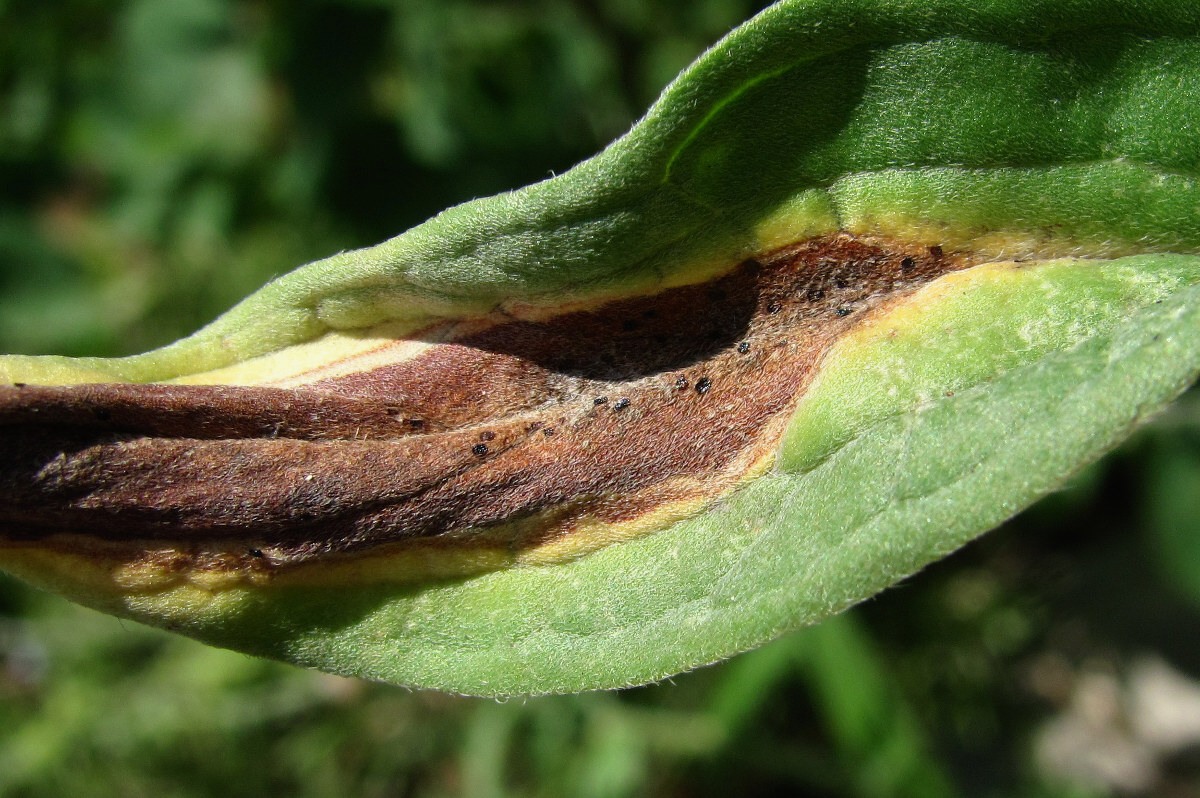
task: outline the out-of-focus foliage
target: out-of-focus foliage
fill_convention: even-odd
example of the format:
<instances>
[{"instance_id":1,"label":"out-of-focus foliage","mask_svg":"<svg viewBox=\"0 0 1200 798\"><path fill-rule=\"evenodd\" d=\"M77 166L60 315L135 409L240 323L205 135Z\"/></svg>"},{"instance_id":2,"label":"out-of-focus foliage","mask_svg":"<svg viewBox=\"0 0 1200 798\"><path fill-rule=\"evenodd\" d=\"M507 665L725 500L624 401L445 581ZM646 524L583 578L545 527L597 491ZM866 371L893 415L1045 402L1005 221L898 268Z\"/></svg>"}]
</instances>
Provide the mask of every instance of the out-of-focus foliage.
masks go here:
<instances>
[{"instance_id":1,"label":"out-of-focus foliage","mask_svg":"<svg viewBox=\"0 0 1200 798\"><path fill-rule=\"evenodd\" d=\"M706 45L765 4L741 1L484 3L461 0L407 0L403 2L224 2L220 0L37 3L6 2L0 20L0 338L7 350L69 354L131 353L177 338L206 322L270 278L308 260L388 238L447 206L532 182L580 161L626 129L666 83Z\"/></svg>"},{"instance_id":2,"label":"out-of-focus foliage","mask_svg":"<svg viewBox=\"0 0 1200 798\"><path fill-rule=\"evenodd\" d=\"M1157 682L1178 707L1195 698L1200 663L1200 403L1193 395L1063 494L854 613L732 661L649 689L497 704L347 681L217 651L65 604L0 576L0 795L421 795L707 795L788 793L821 796L1200 794L1200 732L1167 740L1140 676L1155 661L1179 678ZM526 184L587 156L627 128L667 80L709 43L765 4L736 0L595 0L524 2L425 0L46 2L0 1L0 350L110 355L141 351L189 332L271 277L315 257L381 240L455 202Z\"/></svg>"}]
</instances>

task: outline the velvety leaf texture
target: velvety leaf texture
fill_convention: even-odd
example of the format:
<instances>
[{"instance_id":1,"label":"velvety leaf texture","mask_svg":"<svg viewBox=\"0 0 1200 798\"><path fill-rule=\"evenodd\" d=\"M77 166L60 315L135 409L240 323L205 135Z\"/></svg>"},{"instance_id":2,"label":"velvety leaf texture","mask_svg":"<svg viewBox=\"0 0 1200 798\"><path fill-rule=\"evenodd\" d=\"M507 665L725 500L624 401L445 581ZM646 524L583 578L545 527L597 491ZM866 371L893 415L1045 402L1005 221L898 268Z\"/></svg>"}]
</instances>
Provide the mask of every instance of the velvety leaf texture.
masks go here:
<instances>
[{"instance_id":1,"label":"velvety leaf texture","mask_svg":"<svg viewBox=\"0 0 1200 798\"><path fill-rule=\"evenodd\" d=\"M123 359L0 357L0 488L0 567L80 602L224 646L339 673L481 695L562 692L645 683L740 652L849 607L959 547L1056 488L1194 382L1200 359L1200 8L1166 0L787 0L745 23L686 70L628 135L565 174L514 192L457 206L385 243L308 265L266 286L200 332L161 350Z\"/></svg>"}]
</instances>

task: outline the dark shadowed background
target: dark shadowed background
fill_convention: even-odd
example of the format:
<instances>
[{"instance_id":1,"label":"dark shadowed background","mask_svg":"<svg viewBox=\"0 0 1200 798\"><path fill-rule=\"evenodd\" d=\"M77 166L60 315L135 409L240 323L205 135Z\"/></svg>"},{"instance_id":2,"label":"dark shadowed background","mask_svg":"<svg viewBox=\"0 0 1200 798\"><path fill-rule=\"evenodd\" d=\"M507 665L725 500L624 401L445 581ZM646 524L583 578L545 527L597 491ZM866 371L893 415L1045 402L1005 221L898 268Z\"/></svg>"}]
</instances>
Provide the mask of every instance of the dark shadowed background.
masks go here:
<instances>
[{"instance_id":1,"label":"dark shadowed background","mask_svg":"<svg viewBox=\"0 0 1200 798\"><path fill-rule=\"evenodd\" d=\"M704 796L788 794L804 796L1200 796L1200 397L1194 392L1123 449L1020 518L844 617L717 666L639 690L496 703L346 680L220 651L69 605L0 575L0 796ZM0 0L0 352L118 355L144 350L190 332L272 277L309 260L390 237L451 204L523 185L566 169L626 130L681 67L764 3L745 0L326 0L319 2L188 0Z\"/></svg>"}]
</instances>

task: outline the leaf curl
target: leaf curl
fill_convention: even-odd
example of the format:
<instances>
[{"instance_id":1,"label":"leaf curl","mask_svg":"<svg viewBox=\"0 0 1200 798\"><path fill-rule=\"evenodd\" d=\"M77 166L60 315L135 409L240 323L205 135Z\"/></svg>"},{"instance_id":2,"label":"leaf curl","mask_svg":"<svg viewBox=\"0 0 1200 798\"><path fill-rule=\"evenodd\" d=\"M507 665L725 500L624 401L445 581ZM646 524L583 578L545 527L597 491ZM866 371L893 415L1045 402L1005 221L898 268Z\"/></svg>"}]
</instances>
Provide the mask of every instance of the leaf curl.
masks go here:
<instances>
[{"instance_id":1,"label":"leaf curl","mask_svg":"<svg viewBox=\"0 0 1200 798\"><path fill-rule=\"evenodd\" d=\"M374 248L333 256L275 281L193 336L158 351L119 360L0 357L0 482L9 498L0 515L0 567L86 603L221 645L342 673L478 694L558 692L641 683L731 655L868 597L997 524L1057 486L1188 386L1200 368L1200 12L1178 3L1127 0L1009 0L978 7L944 0L919 5L867 0L789 0L746 23L684 72L632 132L567 174L506 195L464 204Z\"/></svg>"}]
</instances>

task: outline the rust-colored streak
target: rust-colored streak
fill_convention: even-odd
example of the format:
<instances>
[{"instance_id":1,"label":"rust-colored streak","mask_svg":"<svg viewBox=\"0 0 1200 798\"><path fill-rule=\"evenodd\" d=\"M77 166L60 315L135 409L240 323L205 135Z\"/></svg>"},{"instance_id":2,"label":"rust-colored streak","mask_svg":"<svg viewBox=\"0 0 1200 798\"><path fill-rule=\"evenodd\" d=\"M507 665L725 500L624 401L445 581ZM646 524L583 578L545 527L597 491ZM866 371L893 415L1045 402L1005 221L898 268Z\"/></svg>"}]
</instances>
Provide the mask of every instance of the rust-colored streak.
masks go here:
<instances>
[{"instance_id":1,"label":"rust-colored streak","mask_svg":"<svg viewBox=\"0 0 1200 798\"><path fill-rule=\"evenodd\" d=\"M901 251L840 236L807 242L744 264L720 279L533 322L511 321L429 348L411 360L289 389L223 386L114 385L0 387L0 492L0 541L26 542L70 534L73 547L177 548L189 568L265 559L275 565L310 562L329 553L360 553L375 546L449 538L458 546L498 544L488 530L516 529L501 545L520 548L564 536L581 517L610 522L629 521L670 501L715 498L756 459L772 451L784 422L828 347L873 308L965 262L927 249Z\"/></svg>"}]
</instances>

